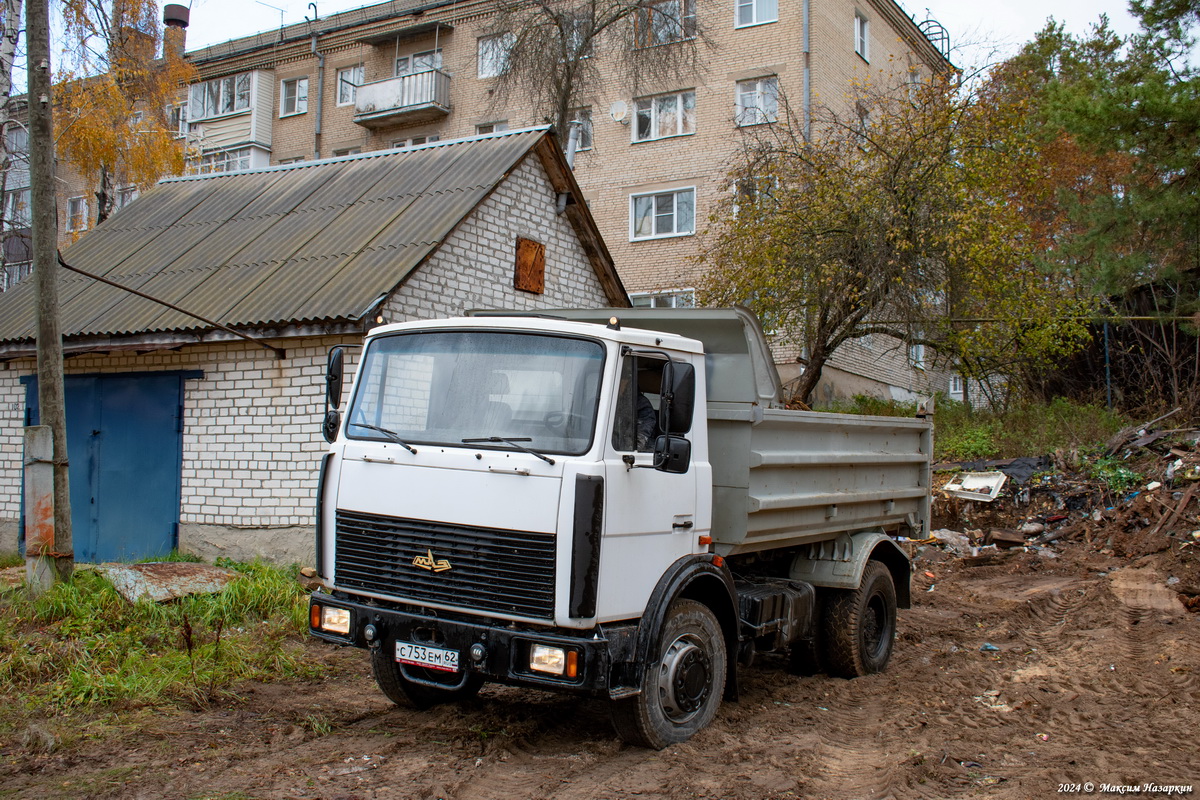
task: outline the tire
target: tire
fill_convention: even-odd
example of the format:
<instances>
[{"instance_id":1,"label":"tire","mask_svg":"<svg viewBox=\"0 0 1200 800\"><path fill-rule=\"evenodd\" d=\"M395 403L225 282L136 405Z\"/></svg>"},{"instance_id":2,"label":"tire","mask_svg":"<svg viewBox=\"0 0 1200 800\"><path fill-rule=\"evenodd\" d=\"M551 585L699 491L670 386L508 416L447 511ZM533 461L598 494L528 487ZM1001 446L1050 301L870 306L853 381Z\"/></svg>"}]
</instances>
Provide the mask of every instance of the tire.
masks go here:
<instances>
[{"instance_id":1,"label":"tire","mask_svg":"<svg viewBox=\"0 0 1200 800\"><path fill-rule=\"evenodd\" d=\"M682 599L671 605L643 676L640 695L610 703L610 716L618 735L628 743L657 750L686 741L710 722L719 708L724 690L728 665L728 656L723 632L716 617L708 607L694 600Z\"/></svg>"},{"instance_id":2,"label":"tire","mask_svg":"<svg viewBox=\"0 0 1200 800\"><path fill-rule=\"evenodd\" d=\"M854 590L829 590L822 620L823 657L828 674L836 677L853 678L884 671L891 656L896 630L896 593L890 570L880 561L870 561L865 568L860 586Z\"/></svg>"},{"instance_id":3,"label":"tire","mask_svg":"<svg viewBox=\"0 0 1200 800\"><path fill-rule=\"evenodd\" d=\"M454 685L441 689L411 681L403 674L400 664L388 656L390 648L383 646L371 650L371 662L373 675L380 690L393 703L422 710L444 703L456 702L469 699L478 693L484 682L482 676L470 674L463 686ZM409 667L410 672L423 679L438 681L447 673L416 667ZM461 676L453 675L456 685Z\"/></svg>"}]
</instances>

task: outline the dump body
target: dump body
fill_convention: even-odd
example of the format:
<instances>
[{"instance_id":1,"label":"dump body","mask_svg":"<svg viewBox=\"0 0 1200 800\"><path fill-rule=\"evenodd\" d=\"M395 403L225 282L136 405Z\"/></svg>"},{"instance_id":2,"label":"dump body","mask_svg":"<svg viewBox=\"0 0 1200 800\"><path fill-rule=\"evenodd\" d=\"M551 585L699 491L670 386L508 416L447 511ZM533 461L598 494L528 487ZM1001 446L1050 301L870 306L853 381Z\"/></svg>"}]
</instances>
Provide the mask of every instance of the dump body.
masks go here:
<instances>
[{"instance_id":1,"label":"dump body","mask_svg":"<svg viewBox=\"0 0 1200 800\"><path fill-rule=\"evenodd\" d=\"M927 420L791 410L783 407L777 370L757 318L745 308L725 309L565 309L546 312L566 319L602 323L615 315L623 326L668 332L699 340L704 346L707 375L707 415L713 491L713 550L723 555L792 547L864 529L882 529L921 539L929 529L932 428Z\"/></svg>"}]
</instances>

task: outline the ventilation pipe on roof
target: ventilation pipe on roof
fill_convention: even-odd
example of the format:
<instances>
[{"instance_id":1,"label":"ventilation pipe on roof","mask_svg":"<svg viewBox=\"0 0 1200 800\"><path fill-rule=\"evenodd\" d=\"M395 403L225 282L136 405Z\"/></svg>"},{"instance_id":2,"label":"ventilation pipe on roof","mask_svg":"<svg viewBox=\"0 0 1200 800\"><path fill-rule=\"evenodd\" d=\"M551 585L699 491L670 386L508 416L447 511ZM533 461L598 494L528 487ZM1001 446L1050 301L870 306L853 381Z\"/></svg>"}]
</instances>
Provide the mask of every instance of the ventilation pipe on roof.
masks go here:
<instances>
[{"instance_id":1,"label":"ventilation pipe on roof","mask_svg":"<svg viewBox=\"0 0 1200 800\"><path fill-rule=\"evenodd\" d=\"M164 56L171 55L182 59L184 54L186 41L186 32L190 19L190 11L188 7L172 3L163 6L163 20L166 27L164 34Z\"/></svg>"}]
</instances>

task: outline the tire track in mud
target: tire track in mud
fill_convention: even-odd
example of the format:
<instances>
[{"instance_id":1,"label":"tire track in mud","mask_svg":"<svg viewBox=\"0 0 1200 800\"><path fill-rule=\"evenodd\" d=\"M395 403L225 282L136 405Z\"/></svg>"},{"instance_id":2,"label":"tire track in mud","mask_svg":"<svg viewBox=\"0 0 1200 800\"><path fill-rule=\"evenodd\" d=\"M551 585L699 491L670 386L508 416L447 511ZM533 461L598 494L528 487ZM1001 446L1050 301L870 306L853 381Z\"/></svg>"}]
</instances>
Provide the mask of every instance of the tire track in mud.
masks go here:
<instances>
[{"instance_id":1,"label":"tire track in mud","mask_svg":"<svg viewBox=\"0 0 1200 800\"><path fill-rule=\"evenodd\" d=\"M911 796L910 786L901 781L898 766L902 745L890 731L896 731L893 706L888 703L886 692L881 691L883 681L860 678L834 683L835 679L829 679L837 694L836 701L830 701L826 724L818 731L819 741L816 750L816 770L811 783L815 796L841 797L868 800L891 800L900 796Z\"/></svg>"}]
</instances>

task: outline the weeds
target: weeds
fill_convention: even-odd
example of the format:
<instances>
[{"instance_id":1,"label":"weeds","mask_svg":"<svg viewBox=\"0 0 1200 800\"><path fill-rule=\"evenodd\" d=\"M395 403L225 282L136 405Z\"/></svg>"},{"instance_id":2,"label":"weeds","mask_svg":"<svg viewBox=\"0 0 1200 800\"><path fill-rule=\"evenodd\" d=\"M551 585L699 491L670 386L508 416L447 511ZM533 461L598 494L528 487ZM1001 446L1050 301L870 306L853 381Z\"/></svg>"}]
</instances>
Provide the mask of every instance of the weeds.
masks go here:
<instances>
[{"instance_id":1,"label":"weeds","mask_svg":"<svg viewBox=\"0 0 1200 800\"><path fill-rule=\"evenodd\" d=\"M307 630L306 596L292 572L261 564L224 563L241 574L217 594L189 596L168 605L126 601L99 572L79 569L72 578L34 599L21 590L0 594L0 699L29 711L179 703L200 706L230 692L242 679L271 680L313 676L318 671L306 662L301 645Z\"/></svg>"},{"instance_id":2,"label":"weeds","mask_svg":"<svg viewBox=\"0 0 1200 800\"><path fill-rule=\"evenodd\" d=\"M1118 415L1099 406L1074 403L1064 399L1056 399L1048 403L1029 403L1013 407L1003 413L971 408L939 395L935 408L935 459L967 461L1001 457L1037 456L1051 453L1057 449L1070 450L1105 441L1128 422ZM891 416L915 416L916 405L891 402L857 395L851 403L842 403L831 410L852 413Z\"/></svg>"}]
</instances>

